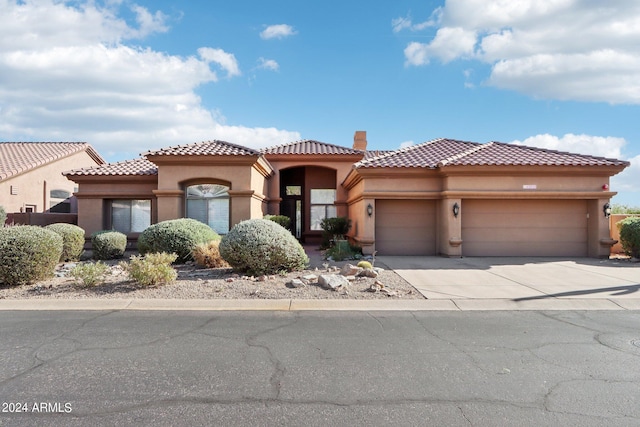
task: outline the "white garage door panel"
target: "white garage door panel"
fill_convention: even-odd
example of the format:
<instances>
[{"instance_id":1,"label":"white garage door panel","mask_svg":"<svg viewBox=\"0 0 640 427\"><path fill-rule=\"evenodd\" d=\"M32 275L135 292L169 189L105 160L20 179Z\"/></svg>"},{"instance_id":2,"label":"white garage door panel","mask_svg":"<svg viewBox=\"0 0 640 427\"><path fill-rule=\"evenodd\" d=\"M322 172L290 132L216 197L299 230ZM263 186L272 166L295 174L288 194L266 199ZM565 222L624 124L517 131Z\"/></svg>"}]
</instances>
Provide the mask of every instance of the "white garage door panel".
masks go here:
<instances>
[{"instance_id":1,"label":"white garage door panel","mask_svg":"<svg viewBox=\"0 0 640 427\"><path fill-rule=\"evenodd\" d=\"M576 200L463 200L462 207L463 212L462 223L463 255L468 256L587 256L587 210L586 201Z\"/></svg>"},{"instance_id":2,"label":"white garage door panel","mask_svg":"<svg viewBox=\"0 0 640 427\"><path fill-rule=\"evenodd\" d=\"M422 200L376 200L376 209L375 245L378 255L435 255L435 222L435 202Z\"/></svg>"}]
</instances>

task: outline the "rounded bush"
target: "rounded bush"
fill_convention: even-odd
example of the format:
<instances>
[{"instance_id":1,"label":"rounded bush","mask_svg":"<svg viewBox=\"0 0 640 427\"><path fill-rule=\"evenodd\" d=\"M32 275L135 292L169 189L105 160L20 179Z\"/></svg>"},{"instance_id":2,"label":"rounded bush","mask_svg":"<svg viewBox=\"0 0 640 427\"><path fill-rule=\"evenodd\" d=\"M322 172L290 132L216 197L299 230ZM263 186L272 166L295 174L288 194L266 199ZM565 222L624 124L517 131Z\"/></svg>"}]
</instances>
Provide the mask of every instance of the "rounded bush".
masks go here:
<instances>
[{"instance_id":1,"label":"rounded bush","mask_svg":"<svg viewBox=\"0 0 640 427\"><path fill-rule=\"evenodd\" d=\"M620 241L626 254L635 258L640 258L640 217L628 217L617 223L620 234Z\"/></svg>"},{"instance_id":2,"label":"rounded bush","mask_svg":"<svg viewBox=\"0 0 640 427\"><path fill-rule=\"evenodd\" d=\"M4 226L7 218L7 215L5 210L3 206L0 206L0 228Z\"/></svg>"},{"instance_id":3,"label":"rounded bush","mask_svg":"<svg viewBox=\"0 0 640 427\"><path fill-rule=\"evenodd\" d=\"M277 223L283 227L289 229L291 221L291 220L288 216L282 215L266 215L262 218L273 221Z\"/></svg>"},{"instance_id":4,"label":"rounded bush","mask_svg":"<svg viewBox=\"0 0 640 427\"><path fill-rule=\"evenodd\" d=\"M304 249L292 234L286 229L272 221L261 219L252 219L241 222L232 228L227 235L223 237L219 247L221 255L234 269L255 275L271 274L283 271L294 271L303 269L309 261Z\"/></svg>"},{"instance_id":5,"label":"rounded bush","mask_svg":"<svg viewBox=\"0 0 640 427\"><path fill-rule=\"evenodd\" d=\"M140 254L165 252L178 254L177 262L184 262L193 259L192 254L193 249L199 244L220 239L219 235L207 225L194 219L183 218L181 219L163 221L150 226L141 233L138 239L138 249Z\"/></svg>"},{"instance_id":6,"label":"rounded bush","mask_svg":"<svg viewBox=\"0 0 640 427\"><path fill-rule=\"evenodd\" d=\"M57 223L46 226L45 228L59 234L63 239L63 250L60 261L74 261L78 260L83 251L85 240L85 233L83 229L75 225L66 223Z\"/></svg>"},{"instance_id":7,"label":"rounded bush","mask_svg":"<svg viewBox=\"0 0 640 427\"><path fill-rule=\"evenodd\" d=\"M125 234L112 230L104 230L102 231L96 232L91 235L91 240L93 252L93 258L99 260L106 260L122 258L126 250L127 238Z\"/></svg>"},{"instance_id":8,"label":"rounded bush","mask_svg":"<svg viewBox=\"0 0 640 427\"><path fill-rule=\"evenodd\" d=\"M6 285L13 286L32 283L52 276L63 251L63 238L55 232L36 226L15 226L0 228L0 281Z\"/></svg>"}]
</instances>

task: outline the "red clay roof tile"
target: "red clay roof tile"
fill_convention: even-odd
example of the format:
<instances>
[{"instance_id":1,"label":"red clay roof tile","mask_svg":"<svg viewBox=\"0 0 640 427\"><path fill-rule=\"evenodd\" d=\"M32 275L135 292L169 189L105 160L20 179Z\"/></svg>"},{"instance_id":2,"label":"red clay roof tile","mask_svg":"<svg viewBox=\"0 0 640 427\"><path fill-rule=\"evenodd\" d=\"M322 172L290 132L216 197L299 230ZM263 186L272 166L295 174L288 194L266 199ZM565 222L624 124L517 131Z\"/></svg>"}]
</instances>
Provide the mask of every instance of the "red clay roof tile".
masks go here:
<instances>
[{"instance_id":1,"label":"red clay roof tile","mask_svg":"<svg viewBox=\"0 0 640 427\"><path fill-rule=\"evenodd\" d=\"M138 159L130 160L93 167L72 170L62 173L66 176L122 176L145 175L157 175L157 166L145 158L140 158Z\"/></svg>"},{"instance_id":2,"label":"red clay roof tile","mask_svg":"<svg viewBox=\"0 0 640 427\"><path fill-rule=\"evenodd\" d=\"M354 149L312 140L302 140L266 148L260 151L265 155L288 154L312 154L335 155L364 155L363 151Z\"/></svg>"},{"instance_id":3,"label":"red clay roof tile","mask_svg":"<svg viewBox=\"0 0 640 427\"><path fill-rule=\"evenodd\" d=\"M89 155L99 164L105 163L105 160L92 148L90 144L83 142L0 142L0 180L9 178L10 177L73 154L86 150Z\"/></svg>"},{"instance_id":4,"label":"red clay roof tile","mask_svg":"<svg viewBox=\"0 0 640 427\"><path fill-rule=\"evenodd\" d=\"M223 141L215 140L169 147L150 151L143 154L143 156L166 156L189 155L219 155L242 156L244 155L257 156L261 155L259 151L239 145Z\"/></svg>"}]
</instances>

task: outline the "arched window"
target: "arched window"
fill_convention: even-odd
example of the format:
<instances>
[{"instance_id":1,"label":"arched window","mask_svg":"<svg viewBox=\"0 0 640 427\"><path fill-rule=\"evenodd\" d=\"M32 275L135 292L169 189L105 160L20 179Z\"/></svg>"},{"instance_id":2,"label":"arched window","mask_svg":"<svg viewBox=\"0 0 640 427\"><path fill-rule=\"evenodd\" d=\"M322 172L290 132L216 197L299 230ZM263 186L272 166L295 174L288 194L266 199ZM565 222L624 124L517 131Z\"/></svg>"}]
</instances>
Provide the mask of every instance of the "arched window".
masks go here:
<instances>
[{"instance_id":1,"label":"arched window","mask_svg":"<svg viewBox=\"0 0 640 427\"><path fill-rule=\"evenodd\" d=\"M229 230L229 197L228 193L229 187L218 184L200 184L187 187L186 198L186 216L200 221L208 225L219 234L227 234Z\"/></svg>"}]
</instances>

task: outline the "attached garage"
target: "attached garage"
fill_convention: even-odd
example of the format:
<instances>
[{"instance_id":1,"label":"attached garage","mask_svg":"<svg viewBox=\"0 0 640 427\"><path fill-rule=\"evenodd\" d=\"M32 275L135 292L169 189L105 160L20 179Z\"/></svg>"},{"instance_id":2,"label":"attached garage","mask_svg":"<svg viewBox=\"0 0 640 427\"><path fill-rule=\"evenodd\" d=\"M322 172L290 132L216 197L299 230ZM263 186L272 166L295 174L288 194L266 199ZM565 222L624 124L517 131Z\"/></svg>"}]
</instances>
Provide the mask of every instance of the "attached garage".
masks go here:
<instances>
[{"instance_id":1,"label":"attached garage","mask_svg":"<svg viewBox=\"0 0 640 427\"><path fill-rule=\"evenodd\" d=\"M378 255L436 255L436 202L432 200L376 200L375 247Z\"/></svg>"},{"instance_id":2,"label":"attached garage","mask_svg":"<svg viewBox=\"0 0 640 427\"><path fill-rule=\"evenodd\" d=\"M484 200L468 199L462 201L462 256L573 256L578 257L587 256L588 251L587 228L587 202L583 200Z\"/></svg>"}]
</instances>

